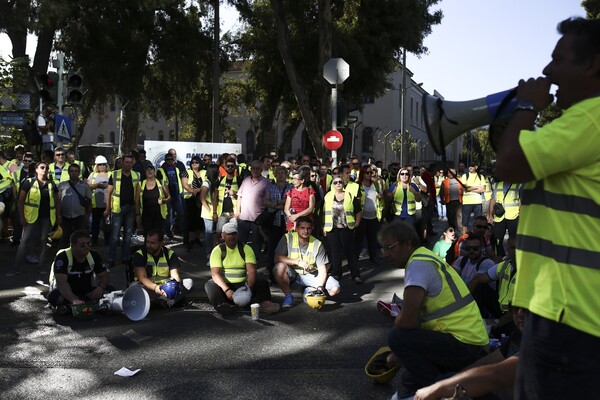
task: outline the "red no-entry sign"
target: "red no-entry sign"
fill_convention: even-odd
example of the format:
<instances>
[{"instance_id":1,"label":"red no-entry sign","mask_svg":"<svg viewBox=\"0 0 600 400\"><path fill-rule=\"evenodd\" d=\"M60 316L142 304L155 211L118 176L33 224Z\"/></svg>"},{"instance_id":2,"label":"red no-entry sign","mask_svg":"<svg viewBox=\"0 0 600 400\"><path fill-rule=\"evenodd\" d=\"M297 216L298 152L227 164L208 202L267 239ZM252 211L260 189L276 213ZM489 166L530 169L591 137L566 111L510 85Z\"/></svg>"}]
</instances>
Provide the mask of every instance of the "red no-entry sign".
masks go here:
<instances>
[{"instance_id":1,"label":"red no-entry sign","mask_svg":"<svg viewBox=\"0 0 600 400\"><path fill-rule=\"evenodd\" d=\"M343 142L343 137L341 133L339 131L335 130L329 130L324 136L323 141L326 148L330 150L336 150L340 148L342 146Z\"/></svg>"}]
</instances>

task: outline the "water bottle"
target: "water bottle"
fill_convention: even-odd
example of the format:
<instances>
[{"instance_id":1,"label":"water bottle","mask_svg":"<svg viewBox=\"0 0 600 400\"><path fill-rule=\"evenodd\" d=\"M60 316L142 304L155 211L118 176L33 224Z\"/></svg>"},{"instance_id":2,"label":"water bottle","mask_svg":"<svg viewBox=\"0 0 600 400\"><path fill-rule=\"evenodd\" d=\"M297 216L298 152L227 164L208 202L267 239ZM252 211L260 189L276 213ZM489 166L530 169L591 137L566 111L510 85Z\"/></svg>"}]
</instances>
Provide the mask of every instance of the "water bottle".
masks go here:
<instances>
[{"instance_id":1,"label":"water bottle","mask_svg":"<svg viewBox=\"0 0 600 400\"><path fill-rule=\"evenodd\" d=\"M105 224L108 226L112 225L111 224L111 215L109 214L105 219Z\"/></svg>"}]
</instances>

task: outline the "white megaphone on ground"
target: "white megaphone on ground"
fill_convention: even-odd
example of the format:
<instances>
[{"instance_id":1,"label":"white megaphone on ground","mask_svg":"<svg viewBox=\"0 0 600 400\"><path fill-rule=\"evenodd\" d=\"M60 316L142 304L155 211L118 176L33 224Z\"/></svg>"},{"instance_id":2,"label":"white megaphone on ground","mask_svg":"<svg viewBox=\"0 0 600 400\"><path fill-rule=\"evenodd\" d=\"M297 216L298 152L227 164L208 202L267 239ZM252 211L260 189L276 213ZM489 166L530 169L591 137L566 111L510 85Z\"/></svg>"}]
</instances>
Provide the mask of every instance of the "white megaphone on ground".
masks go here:
<instances>
[{"instance_id":1,"label":"white megaphone on ground","mask_svg":"<svg viewBox=\"0 0 600 400\"><path fill-rule=\"evenodd\" d=\"M489 95L480 99L458 102L450 102L434 96L424 94L422 99L424 119L429 141L437 155L442 155L446 146L468 130L487 125L491 123L506 120L511 116L516 106L516 89L512 89Z\"/></svg>"},{"instance_id":2,"label":"white megaphone on ground","mask_svg":"<svg viewBox=\"0 0 600 400\"><path fill-rule=\"evenodd\" d=\"M114 312L123 312L131 321L138 321L144 319L147 315L150 309L150 301L148 293L139 285L135 285L128 288L125 292L121 291L114 291L103 296L103 297L100 301L100 306L105 307Z\"/></svg>"}]
</instances>

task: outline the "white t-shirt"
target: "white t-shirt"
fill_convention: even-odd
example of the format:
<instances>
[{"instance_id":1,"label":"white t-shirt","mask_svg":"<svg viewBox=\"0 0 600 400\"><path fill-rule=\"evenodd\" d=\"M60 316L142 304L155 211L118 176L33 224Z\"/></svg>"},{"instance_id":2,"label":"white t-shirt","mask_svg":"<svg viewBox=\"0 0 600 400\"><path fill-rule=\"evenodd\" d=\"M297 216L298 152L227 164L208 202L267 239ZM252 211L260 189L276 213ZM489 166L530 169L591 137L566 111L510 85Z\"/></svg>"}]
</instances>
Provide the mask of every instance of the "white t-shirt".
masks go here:
<instances>
[{"instance_id":1,"label":"white t-shirt","mask_svg":"<svg viewBox=\"0 0 600 400\"><path fill-rule=\"evenodd\" d=\"M362 218L371 220L376 218L377 191L371 186L363 186L365 194L365 201Z\"/></svg>"},{"instance_id":2,"label":"white t-shirt","mask_svg":"<svg viewBox=\"0 0 600 400\"><path fill-rule=\"evenodd\" d=\"M482 261L479 267L479 270L477 270L477 263L472 263L470 259L467 258L467 262L462 270L460 268L462 259L467 256L462 256L457 258L453 266L460 275L464 282L467 284L471 281L476 274L485 274L488 270L496 265L495 262L488 258Z\"/></svg>"},{"instance_id":3,"label":"white t-shirt","mask_svg":"<svg viewBox=\"0 0 600 400\"><path fill-rule=\"evenodd\" d=\"M412 286L420 287L424 289L427 297L434 297L440 294L442 290L442 279L435 265L431 262L420 260L414 260L408 264L405 273L404 282L405 280L405 287Z\"/></svg>"}]
</instances>

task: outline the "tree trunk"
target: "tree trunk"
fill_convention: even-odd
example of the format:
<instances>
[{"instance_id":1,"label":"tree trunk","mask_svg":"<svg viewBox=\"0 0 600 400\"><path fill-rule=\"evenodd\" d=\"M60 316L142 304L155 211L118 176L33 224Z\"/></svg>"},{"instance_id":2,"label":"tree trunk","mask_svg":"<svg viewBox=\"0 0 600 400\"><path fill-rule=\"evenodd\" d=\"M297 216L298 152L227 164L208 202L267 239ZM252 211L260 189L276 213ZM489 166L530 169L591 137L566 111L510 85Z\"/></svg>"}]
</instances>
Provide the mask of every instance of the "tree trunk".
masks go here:
<instances>
[{"instance_id":1,"label":"tree trunk","mask_svg":"<svg viewBox=\"0 0 600 400\"><path fill-rule=\"evenodd\" d=\"M290 83L292 89L294 93L311 142L317 154L324 154L324 146L321 139L321 130L311 109L305 87L297 73L297 70L293 60L290 47L289 34L285 20L282 4L282 0L270 0L274 12L275 20L278 32L278 46Z\"/></svg>"}]
</instances>

